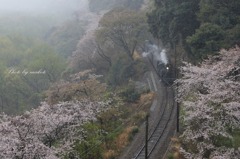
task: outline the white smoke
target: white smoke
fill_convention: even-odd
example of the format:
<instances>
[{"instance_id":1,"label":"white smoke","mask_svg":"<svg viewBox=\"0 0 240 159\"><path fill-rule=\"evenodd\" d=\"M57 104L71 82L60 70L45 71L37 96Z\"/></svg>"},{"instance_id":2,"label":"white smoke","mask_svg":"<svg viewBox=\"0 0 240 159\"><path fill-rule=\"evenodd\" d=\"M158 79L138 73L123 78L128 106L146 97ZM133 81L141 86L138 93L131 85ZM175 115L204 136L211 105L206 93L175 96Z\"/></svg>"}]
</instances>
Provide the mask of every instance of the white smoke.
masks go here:
<instances>
[{"instance_id":1,"label":"white smoke","mask_svg":"<svg viewBox=\"0 0 240 159\"><path fill-rule=\"evenodd\" d=\"M169 62L168 61L166 54L166 51L167 50L163 49L160 54L160 59L165 65Z\"/></svg>"},{"instance_id":2,"label":"white smoke","mask_svg":"<svg viewBox=\"0 0 240 159\"><path fill-rule=\"evenodd\" d=\"M161 62L165 64L169 63L168 62L167 56L166 54L166 50L164 49L159 48L158 46L153 44L154 45L150 44L147 44L147 51L142 53L143 58L144 57L147 57L151 55L153 55L156 60Z\"/></svg>"},{"instance_id":3,"label":"white smoke","mask_svg":"<svg viewBox=\"0 0 240 159\"><path fill-rule=\"evenodd\" d=\"M148 52L143 52L142 55L144 58L148 56L150 53Z\"/></svg>"}]
</instances>

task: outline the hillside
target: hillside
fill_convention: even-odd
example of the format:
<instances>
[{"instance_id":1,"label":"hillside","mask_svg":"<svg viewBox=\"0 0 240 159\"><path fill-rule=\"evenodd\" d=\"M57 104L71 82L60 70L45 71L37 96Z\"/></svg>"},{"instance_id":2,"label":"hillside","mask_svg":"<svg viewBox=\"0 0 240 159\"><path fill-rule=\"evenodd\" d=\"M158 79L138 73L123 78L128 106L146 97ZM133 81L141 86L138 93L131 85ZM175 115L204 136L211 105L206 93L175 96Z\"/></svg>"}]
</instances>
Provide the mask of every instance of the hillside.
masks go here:
<instances>
[{"instance_id":1,"label":"hillside","mask_svg":"<svg viewBox=\"0 0 240 159\"><path fill-rule=\"evenodd\" d=\"M42 1L39 5L39 12L25 12L27 7L19 3L19 9L23 6L24 13L17 12L4 14L0 13L0 134L0 158L7 159L11 158L32 159L40 158L53 159L92 159L141 158L145 151L145 119L149 119L149 131L148 148L155 151L149 151L148 157L152 159L165 157L177 159L204 158L215 159L219 158L234 159L240 157L239 147L240 115L239 90L240 50L238 46L240 41L240 5L239 1L195 0L186 0L180 1L170 0L93 0L71 1L59 0L59 4ZM50 12L60 13L49 16L47 10L43 15L41 9L54 6ZM40 7L43 2L45 6Z\"/></svg>"}]
</instances>

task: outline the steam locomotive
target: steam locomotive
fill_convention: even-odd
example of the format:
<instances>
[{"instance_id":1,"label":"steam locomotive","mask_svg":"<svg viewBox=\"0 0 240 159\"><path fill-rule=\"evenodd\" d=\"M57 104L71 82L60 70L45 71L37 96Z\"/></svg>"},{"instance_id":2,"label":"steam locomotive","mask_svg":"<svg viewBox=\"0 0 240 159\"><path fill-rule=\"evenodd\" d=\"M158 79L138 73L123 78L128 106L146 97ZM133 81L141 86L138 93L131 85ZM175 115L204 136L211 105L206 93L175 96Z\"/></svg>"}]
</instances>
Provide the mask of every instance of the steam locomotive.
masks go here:
<instances>
[{"instance_id":1,"label":"steam locomotive","mask_svg":"<svg viewBox=\"0 0 240 159\"><path fill-rule=\"evenodd\" d=\"M157 61L157 63L156 70L158 75L160 79L164 84L168 86L173 84L174 80L174 70L171 64L169 63L166 64L161 61Z\"/></svg>"},{"instance_id":2,"label":"steam locomotive","mask_svg":"<svg viewBox=\"0 0 240 159\"><path fill-rule=\"evenodd\" d=\"M163 49L160 48L152 42L148 40L146 40L145 43L143 57L147 57L152 64L160 79L165 85L169 86L169 85L173 84L174 80L174 71L172 66L167 58L166 51L167 50Z\"/></svg>"}]
</instances>

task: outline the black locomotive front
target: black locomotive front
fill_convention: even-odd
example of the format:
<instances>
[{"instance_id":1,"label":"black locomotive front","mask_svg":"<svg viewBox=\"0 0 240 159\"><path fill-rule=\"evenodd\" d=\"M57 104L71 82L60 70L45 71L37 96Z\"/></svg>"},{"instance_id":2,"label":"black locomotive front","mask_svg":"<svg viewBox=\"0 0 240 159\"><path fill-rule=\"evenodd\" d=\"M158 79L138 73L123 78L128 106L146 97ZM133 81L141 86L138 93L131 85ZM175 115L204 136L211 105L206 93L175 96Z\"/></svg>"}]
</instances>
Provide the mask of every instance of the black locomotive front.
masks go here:
<instances>
[{"instance_id":1,"label":"black locomotive front","mask_svg":"<svg viewBox=\"0 0 240 159\"><path fill-rule=\"evenodd\" d=\"M168 86L173 84L174 79L173 68L171 64L169 63L166 64L160 61L158 61L157 64L157 72L160 79L165 85L169 85Z\"/></svg>"}]
</instances>

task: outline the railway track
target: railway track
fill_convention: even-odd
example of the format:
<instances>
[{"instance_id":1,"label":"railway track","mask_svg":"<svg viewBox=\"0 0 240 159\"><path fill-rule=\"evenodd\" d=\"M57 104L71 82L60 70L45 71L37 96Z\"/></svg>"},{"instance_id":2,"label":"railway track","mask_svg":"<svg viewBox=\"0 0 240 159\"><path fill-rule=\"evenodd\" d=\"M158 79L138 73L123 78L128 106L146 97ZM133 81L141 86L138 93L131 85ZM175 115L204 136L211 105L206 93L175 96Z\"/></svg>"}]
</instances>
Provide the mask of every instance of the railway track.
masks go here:
<instances>
[{"instance_id":1,"label":"railway track","mask_svg":"<svg viewBox=\"0 0 240 159\"><path fill-rule=\"evenodd\" d=\"M170 139L173 135L172 131L175 131L176 124L175 126L176 112L175 106L173 100L174 96L173 98L174 93L172 87L168 87L164 86L162 91L165 92L161 97L159 107L160 105L162 112L161 110L160 118L158 118L158 121L154 129L149 132L150 136L149 134L147 149L148 150L147 157L150 159L156 159L156 154L158 158L162 158L162 157L166 150L167 150ZM145 159L145 148L146 146L145 143L133 157L132 159ZM157 153L159 152L159 148L161 148L161 153Z\"/></svg>"}]
</instances>

